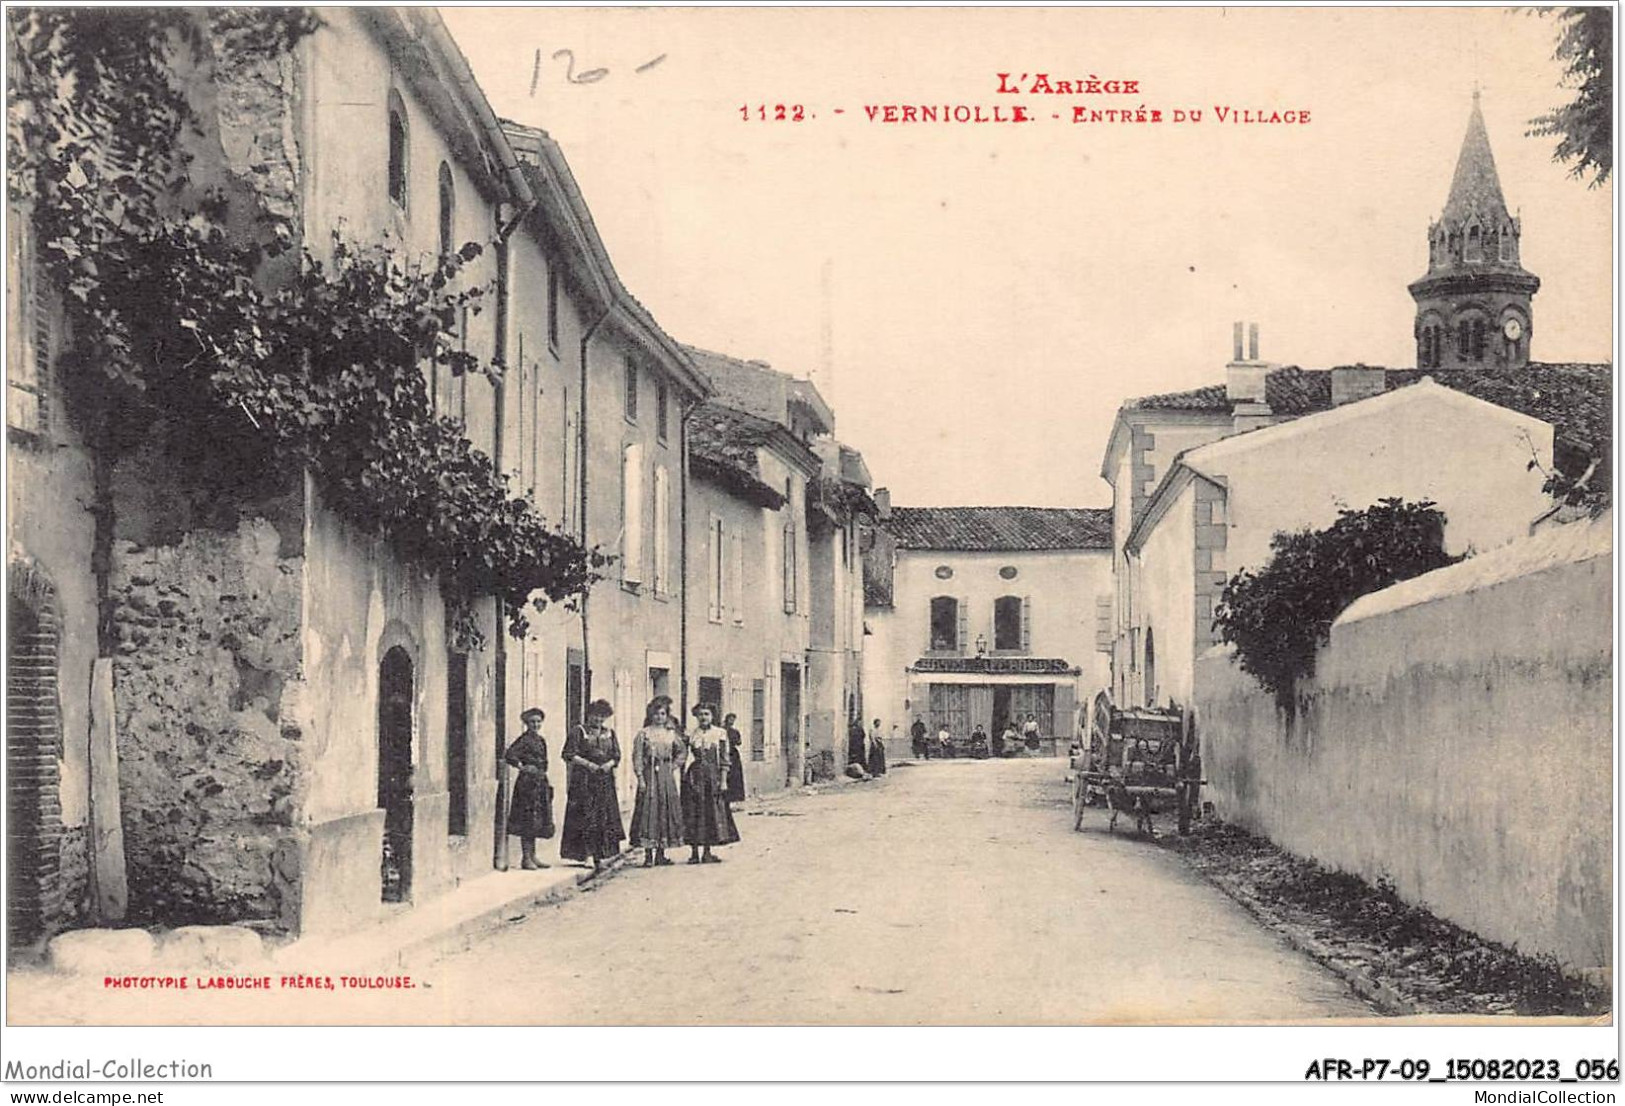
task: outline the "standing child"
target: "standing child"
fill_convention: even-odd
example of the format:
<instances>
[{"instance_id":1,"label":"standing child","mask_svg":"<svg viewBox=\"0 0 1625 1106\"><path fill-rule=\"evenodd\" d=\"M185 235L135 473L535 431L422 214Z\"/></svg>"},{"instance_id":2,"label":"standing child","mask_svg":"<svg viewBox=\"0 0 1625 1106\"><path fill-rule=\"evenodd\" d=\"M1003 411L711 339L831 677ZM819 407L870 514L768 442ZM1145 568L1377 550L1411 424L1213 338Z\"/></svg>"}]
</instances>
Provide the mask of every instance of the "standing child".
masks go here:
<instances>
[{"instance_id":1,"label":"standing child","mask_svg":"<svg viewBox=\"0 0 1625 1106\"><path fill-rule=\"evenodd\" d=\"M540 730L546 714L539 708L529 708L520 715L525 731L505 750L504 761L519 770L508 812L506 828L508 834L520 837L522 857L521 868L527 870L546 868L546 864L536 860L535 843L537 838L548 839L554 837L555 827L552 806L552 788L547 775L548 749Z\"/></svg>"}]
</instances>

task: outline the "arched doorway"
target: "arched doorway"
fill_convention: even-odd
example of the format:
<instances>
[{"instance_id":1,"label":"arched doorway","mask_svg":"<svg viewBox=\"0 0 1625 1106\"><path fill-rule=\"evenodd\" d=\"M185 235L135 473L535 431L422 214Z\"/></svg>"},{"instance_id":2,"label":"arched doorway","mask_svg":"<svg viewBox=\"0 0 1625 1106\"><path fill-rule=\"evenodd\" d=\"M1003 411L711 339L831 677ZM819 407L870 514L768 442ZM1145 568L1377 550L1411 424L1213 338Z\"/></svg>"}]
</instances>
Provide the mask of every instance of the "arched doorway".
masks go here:
<instances>
[{"instance_id":1,"label":"arched doorway","mask_svg":"<svg viewBox=\"0 0 1625 1106\"><path fill-rule=\"evenodd\" d=\"M30 565L11 564L7 640L6 764L8 925L13 944L43 936L60 906L60 842L62 831L59 785L62 746L58 697L58 618L53 587Z\"/></svg>"},{"instance_id":2,"label":"arched doorway","mask_svg":"<svg viewBox=\"0 0 1625 1106\"><path fill-rule=\"evenodd\" d=\"M411 658L399 645L387 651L380 664L378 711L378 804L385 812L381 867L381 897L384 902L405 902L411 898L413 827L412 763L413 743L413 668Z\"/></svg>"}]
</instances>

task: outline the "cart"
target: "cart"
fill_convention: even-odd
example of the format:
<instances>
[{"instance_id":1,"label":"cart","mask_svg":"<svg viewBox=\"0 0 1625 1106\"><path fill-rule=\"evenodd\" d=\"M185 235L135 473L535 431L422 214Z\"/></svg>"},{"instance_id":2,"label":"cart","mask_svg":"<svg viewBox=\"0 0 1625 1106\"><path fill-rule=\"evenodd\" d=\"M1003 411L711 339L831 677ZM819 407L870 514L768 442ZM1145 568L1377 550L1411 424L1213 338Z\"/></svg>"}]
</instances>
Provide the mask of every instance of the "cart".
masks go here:
<instances>
[{"instance_id":1,"label":"cart","mask_svg":"<svg viewBox=\"0 0 1625 1106\"><path fill-rule=\"evenodd\" d=\"M1089 710L1088 729L1074 781L1074 830L1081 830L1087 806L1104 805L1111 811L1107 829L1114 833L1119 815L1132 814L1137 832L1153 835L1153 815L1175 812L1179 834L1187 834L1200 806L1201 764L1193 717L1186 710L1145 708L1119 710L1113 706L1107 691L1096 695Z\"/></svg>"}]
</instances>

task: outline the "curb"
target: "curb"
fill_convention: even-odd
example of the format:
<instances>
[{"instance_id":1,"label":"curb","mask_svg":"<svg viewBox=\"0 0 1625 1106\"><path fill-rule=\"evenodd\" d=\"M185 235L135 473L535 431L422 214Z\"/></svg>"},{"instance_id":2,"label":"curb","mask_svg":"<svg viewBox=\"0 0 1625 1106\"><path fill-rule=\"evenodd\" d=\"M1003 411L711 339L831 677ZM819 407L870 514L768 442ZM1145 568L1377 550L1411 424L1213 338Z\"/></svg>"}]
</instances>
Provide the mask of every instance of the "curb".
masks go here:
<instances>
[{"instance_id":1,"label":"curb","mask_svg":"<svg viewBox=\"0 0 1625 1106\"><path fill-rule=\"evenodd\" d=\"M1249 892L1176 853L1180 861L1238 904L1250 915L1292 947L1338 976L1360 997L1370 1003L1384 1016L1412 1016L1426 1012L1345 956L1341 956L1330 946L1309 936L1296 932L1273 913L1267 904Z\"/></svg>"},{"instance_id":2,"label":"curb","mask_svg":"<svg viewBox=\"0 0 1625 1106\"><path fill-rule=\"evenodd\" d=\"M400 968L412 956L432 952L438 955L471 947L472 940L501 926L512 913L561 903L577 896L590 885L596 885L610 878L626 865L630 852L625 851L605 861L601 871L588 870L576 874L573 879L530 891L452 922L443 928L422 934L385 949L379 949L372 955L346 948L370 938L375 942L382 935L365 931L311 944L296 941L275 950L270 956L274 964L300 970L318 967L341 953L346 966L376 968Z\"/></svg>"}]
</instances>

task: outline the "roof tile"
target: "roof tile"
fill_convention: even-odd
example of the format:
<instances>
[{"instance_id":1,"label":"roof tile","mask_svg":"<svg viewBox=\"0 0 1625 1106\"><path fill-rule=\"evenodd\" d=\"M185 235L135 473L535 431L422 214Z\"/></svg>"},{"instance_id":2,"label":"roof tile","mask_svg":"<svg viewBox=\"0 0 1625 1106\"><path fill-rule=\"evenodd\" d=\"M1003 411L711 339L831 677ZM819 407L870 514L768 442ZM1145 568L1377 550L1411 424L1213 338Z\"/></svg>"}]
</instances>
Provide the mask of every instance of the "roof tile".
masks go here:
<instances>
[{"instance_id":1,"label":"roof tile","mask_svg":"<svg viewBox=\"0 0 1625 1106\"><path fill-rule=\"evenodd\" d=\"M893 508L890 519L881 524L893 535L900 549L933 549L967 551L1031 551L1081 549L1110 549L1112 541L1111 508L999 507Z\"/></svg>"}]
</instances>

